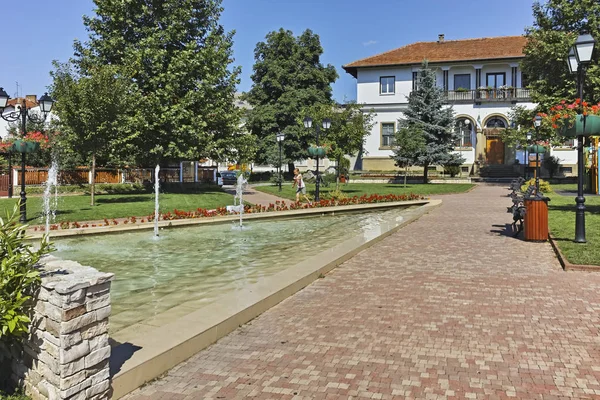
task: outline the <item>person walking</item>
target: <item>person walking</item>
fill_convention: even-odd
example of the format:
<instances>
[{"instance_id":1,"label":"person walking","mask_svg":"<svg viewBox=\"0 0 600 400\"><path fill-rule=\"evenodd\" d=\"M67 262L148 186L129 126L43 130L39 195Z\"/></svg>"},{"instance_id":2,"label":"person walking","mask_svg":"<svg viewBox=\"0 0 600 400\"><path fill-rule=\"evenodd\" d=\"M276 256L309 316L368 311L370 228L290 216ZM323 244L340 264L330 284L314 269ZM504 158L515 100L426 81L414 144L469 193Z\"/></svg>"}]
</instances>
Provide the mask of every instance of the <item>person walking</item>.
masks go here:
<instances>
[{"instance_id":1,"label":"person walking","mask_svg":"<svg viewBox=\"0 0 600 400\"><path fill-rule=\"evenodd\" d=\"M293 187L296 187L296 202L300 202L300 197L301 195L305 198L309 205L311 205L311 204L310 200L306 194L306 186L303 180L303 178L298 168L294 169Z\"/></svg>"}]
</instances>

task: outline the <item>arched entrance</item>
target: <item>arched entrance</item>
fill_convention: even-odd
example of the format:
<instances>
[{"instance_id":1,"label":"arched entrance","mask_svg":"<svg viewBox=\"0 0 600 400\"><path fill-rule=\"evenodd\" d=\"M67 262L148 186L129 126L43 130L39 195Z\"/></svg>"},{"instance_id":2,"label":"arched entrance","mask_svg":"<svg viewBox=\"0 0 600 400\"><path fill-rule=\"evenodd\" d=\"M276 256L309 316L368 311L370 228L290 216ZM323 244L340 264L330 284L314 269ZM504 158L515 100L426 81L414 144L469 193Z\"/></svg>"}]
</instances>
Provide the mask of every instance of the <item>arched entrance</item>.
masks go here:
<instances>
[{"instance_id":1,"label":"arched entrance","mask_svg":"<svg viewBox=\"0 0 600 400\"><path fill-rule=\"evenodd\" d=\"M484 132L486 139L486 160L487 164L504 164L505 154L505 146L500 137L503 130L507 128L507 122L503 117L497 116L493 116L486 120Z\"/></svg>"}]
</instances>

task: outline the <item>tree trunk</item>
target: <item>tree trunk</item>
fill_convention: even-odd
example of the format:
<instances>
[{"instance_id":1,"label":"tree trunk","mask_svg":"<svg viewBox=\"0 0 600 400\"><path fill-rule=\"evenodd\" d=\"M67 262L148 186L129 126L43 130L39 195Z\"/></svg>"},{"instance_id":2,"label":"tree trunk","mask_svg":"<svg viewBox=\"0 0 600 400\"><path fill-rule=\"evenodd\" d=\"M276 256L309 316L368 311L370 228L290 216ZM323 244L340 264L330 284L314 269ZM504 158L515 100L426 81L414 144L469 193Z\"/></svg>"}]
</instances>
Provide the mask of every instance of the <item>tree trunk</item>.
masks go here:
<instances>
[{"instance_id":1,"label":"tree trunk","mask_svg":"<svg viewBox=\"0 0 600 400\"><path fill-rule=\"evenodd\" d=\"M428 182L428 168L429 164L427 163L425 164L424 164L423 181L424 184L427 184Z\"/></svg>"},{"instance_id":2,"label":"tree trunk","mask_svg":"<svg viewBox=\"0 0 600 400\"><path fill-rule=\"evenodd\" d=\"M295 167L294 163L288 163L288 170L289 174L292 174L293 176L293 172L295 168Z\"/></svg>"},{"instance_id":3,"label":"tree trunk","mask_svg":"<svg viewBox=\"0 0 600 400\"><path fill-rule=\"evenodd\" d=\"M95 205L95 178L96 158L95 151L92 155L91 179L91 188L90 186L91 201L90 205L93 206Z\"/></svg>"},{"instance_id":4,"label":"tree trunk","mask_svg":"<svg viewBox=\"0 0 600 400\"><path fill-rule=\"evenodd\" d=\"M408 166L405 167L404 183L404 187L406 188L407 182Z\"/></svg>"}]
</instances>

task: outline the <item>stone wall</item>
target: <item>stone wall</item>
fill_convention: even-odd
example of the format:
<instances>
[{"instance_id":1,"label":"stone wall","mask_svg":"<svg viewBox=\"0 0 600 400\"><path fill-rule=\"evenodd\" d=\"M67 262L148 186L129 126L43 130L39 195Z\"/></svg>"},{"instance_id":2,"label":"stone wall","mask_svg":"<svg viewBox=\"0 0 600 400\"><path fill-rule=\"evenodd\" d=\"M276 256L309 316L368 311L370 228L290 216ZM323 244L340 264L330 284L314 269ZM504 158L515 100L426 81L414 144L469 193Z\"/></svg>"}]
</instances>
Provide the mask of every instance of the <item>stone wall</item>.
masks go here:
<instances>
[{"instance_id":1,"label":"stone wall","mask_svg":"<svg viewBox=\"0 0 600 400\"><path fill-rule=\"evenodd\" d=\"M109 359L111 352L108 333L108 319L111 310L110 299L110 285L114 274L102 273L90 267L82 266L75 262L61 260L48 255L43 261L42 284L35 304L30 335L20 351L12 349L12 379L14 383L23 387L26 393L35 400L42 399L46 400L63 399L75 400L84 399L108 399L110 390Z\"/></svg>"}]
</instances>

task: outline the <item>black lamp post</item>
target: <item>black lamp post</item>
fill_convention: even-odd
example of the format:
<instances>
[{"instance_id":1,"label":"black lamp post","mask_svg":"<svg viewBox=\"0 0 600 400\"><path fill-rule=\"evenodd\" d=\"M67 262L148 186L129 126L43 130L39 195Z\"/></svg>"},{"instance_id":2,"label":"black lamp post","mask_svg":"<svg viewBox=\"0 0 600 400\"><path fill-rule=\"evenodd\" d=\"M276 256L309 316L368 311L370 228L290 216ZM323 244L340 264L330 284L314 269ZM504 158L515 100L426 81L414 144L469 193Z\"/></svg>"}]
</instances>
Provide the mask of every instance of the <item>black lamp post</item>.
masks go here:
<instances>
[{"instance_id":1,"label":"black lamp post","mask_svg":"<svg viewBox=\"0 0 600 400\"><path fill-rule=\"evenodd\" d=\"M279 149L279 155L278 174L278 178L279 192L283 191L282 190L282 145L283 141L285 138L285 134L283 133L279 133L276 135L276 139L278 143Z\"/></svg>"},{"instance_id":2,"label":"black lamp post","mask_svg":"<svg viewBox=\"0 0 600 400\"><path fill-rule=\"evenodd\" d=\"M596 41L591 35L586 33L579 36L570 51L567 60L570 73L577 73L577 82L578 96L582 104L583 101L585 76L587 68L591 61ZM585 200L583 187L584 185L584 156L583 152L584 140L584 135L578 135L577 140L578 170L578 193L576 199L575 243L586 243L585 222ZM583 115L583 134L585 131L586 119L586 115Z\"/></svg>"},{"instance_id":3,"label":"black lamp post","mask_svg":"<svg viewBox=\"0 0 600 400\"><path fill-rule=\"evenodd\" d=\"M317 152L316 159L316 179L315 200L317 203L320 199L319 195L320 193L320 186L319 163L319 156ZM326 131L331 127L331 121L329 118L325 118L322 122L322 129ZM311 129L313 120L309 117L305 117L303 122L306 129ZM317 149L319 146L319 136L320 130L317 124L315 128L316 136L316 143Z\"/></svg>"},{"instance_id":4,"label":"black lamp post","mask_svg":"<svg viewBox=\"0 0 600 400\"><path fill-rule=\"evenodd\" d=\"M23 99L20 107L15 103L15 111L9 112L5 114L4 111L10 98L1 86L0 89L0 117L9 122L15 122L20 120L22 133L25 138L27 120L38 123L44 121L51 110L54 102L50 96L46 93L38 100L42 116L36 114L27 109L26 99ZM26 173L25 169L26 165L26 155L24 151L21 155L21 181L20 204L20 222L27 223L26 210L26 200L25 183Z\"/></svg>"},{"instance_id":5,"label":"black lamp post","mask_svg":"<svg viewBox=\"0 0 600 400\"><path fill-rule=\"evenodd\" d=\"M536 148L535 146L536 154L536 177L535 181L536 191L536 196L540 195L539 194L539 183L540 175L541 169L540 171L539 155L540 147L537 142L539 141L539 129L541 125L542 121L542 117L539 115L537 115L534 120L534 124L536 133Z\"/></svg>"},{"instance_id":6,"label":"black lamp post","mask_svg":"<svg viewBox=\"0 0 600 400\"><path fill-rule=\"evenodd\" d=\"M527 180L527 169L529 166L529 157L527 156L527 152L529 147L532 146L532 141L531 143L532 138L532 134L530 130L526 133L527 145L525 148L526 152L526 169L525 167L526 173L526 177L525 177ZM531 154L531 152L528 153Z\"/></svg>"}]
</instances>

